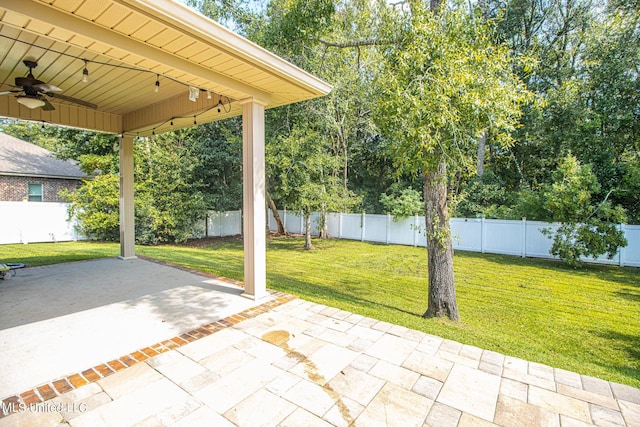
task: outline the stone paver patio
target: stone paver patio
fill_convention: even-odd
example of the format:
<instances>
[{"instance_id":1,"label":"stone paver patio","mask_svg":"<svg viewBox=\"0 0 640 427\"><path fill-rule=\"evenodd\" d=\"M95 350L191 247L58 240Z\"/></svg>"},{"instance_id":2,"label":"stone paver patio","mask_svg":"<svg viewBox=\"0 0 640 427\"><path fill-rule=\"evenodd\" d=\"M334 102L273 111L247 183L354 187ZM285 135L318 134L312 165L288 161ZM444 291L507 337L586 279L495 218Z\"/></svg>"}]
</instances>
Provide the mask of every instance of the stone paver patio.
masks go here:
<instances>
[{"instance_id":1,"label":"stone paver patio","mask_svg":"<svg viewBox=\"0 0 640 427\"><path fill-rule=\"evenodd\" d=\"M273 300L187 332L174 338L92 368L61 378L4 400L0 427L24 425L117 426L349 426L558 426L640 426L640 390L634 388L499 354L278 293L273 293Z\"/></svg>"}]
</instances>

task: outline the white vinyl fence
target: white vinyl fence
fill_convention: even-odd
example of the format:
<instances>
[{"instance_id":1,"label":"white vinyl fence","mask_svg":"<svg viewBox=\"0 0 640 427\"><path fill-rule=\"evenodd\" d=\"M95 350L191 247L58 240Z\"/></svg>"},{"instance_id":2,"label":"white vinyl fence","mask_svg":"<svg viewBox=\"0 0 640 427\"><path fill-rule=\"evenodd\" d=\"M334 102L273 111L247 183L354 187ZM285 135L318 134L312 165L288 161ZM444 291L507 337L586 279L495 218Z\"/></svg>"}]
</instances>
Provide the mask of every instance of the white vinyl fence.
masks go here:
<instances>
[{"instance_id":1,"label":"white vinyl fence","mask_svg":"<svg viewBox=\"0 0 640 427\"><path fill-rule=\"evenodd\" d=\"M559 225L533 221L492 220L488 219L453 218L450 222L452 231L454 248L458 250L512 255L524 257L550 258L551 239L541 233L544 228L556 229ZM83 239L77 233L74 220L68 220L68 205L63 203L0 202L0 244L69 241ZM389 244L426 246L424 216L418 216L395 221L391 215L329 213L327 217L327 227L331 237ZM242 211L215 212L208 212L207 220L196 225L193 237L218 237L242 234ZM626 247L620 249L613 259L607 259L606 255L594 260L588 258L584 261L615 265L640 267L640 225L619 225L629 243ZM290 233L305 233L305 219L297 213L284 210L278 212ZM312 218L312 234L319 235L319 214L313 213ZM276 231L277 225L272 214L268 210L268 225L271 230Z\"/></svg>"},{"instance_id":2,"label":"white vinyl fence","mask_svg":"<svg viewBox=\"0 0 640 427\"><path fill-rule=\"evenodd\" d=\"M75 220L68 220L68 204L62 203L38 202L28 202L0 202L0 244L69 241L77 240L82 237L77 234Z\"/></svg>"},{"instance_id":3,"label":"white vinyl fence","mask_svg":"<svg viewBox=\"0 0 640 427\"><path fill-rule=\"evenodd\" d=\"M553 241L540 231L546 228L557 229L558 224L521 220L502 220L459 218L451 218L450 223L452 232L454 249L475 252L503 254L525 257L554 258L549 252ZM390 215L329 213L327 217L327 228L331 237L389 244L426 246L425 221L423 216L401 219L397 221ZM640 267L640 225L619 225L629 243L611 259L604 255L595 260L587 258L583 261L607 264ZM304 233L304 218L294 212L278 211L289 232L296 233ZM318 214L312 214L312 234L319 235ZM277 225L273 216L269 211L269 226L271 230L277 230Z\"/></svg>"}]
</instances>

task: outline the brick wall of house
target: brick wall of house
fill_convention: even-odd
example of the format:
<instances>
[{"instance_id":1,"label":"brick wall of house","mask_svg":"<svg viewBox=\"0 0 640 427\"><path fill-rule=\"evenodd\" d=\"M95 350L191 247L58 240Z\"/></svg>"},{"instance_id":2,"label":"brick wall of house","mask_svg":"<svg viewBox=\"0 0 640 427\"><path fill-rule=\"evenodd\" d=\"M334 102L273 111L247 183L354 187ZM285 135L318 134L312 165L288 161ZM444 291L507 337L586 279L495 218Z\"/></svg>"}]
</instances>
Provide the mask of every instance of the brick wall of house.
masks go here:
<instances>
[{"instance_id":1,"label":"brick wall of house","mask_svg":"<svg viewBox=\"0 0 640 427\"><path fill-rule=\"evenodd\" d=\"M22 201L28 199L28 184L42 184L43 198L42 202L66 202L57 195L64 188L74 192L79 184L78 180L48 178L33 178L27 177L5 176L0 175L0 201Z\"/></svg>"}]
</instances>

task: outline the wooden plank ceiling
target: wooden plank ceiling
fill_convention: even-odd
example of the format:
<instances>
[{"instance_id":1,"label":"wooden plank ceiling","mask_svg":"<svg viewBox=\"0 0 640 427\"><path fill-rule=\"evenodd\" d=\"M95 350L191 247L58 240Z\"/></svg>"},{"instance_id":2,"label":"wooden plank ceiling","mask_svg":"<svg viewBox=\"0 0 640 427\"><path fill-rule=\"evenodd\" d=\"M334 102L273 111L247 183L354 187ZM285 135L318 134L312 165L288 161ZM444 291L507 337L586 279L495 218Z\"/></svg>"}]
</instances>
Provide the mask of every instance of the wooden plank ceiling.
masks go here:
<instances>
[{"instance_id":1,"label":"wooden plank ceiling","mask_svg":"<svg viewBox=\"0 0 640 427\"><path fill-rule=\"evenodd\" d=\"M14 93L0 95L0 116L85 128L107 132L146 135L238 115L242 110L240 101L254 99L270 108L326 95L332 89L329 85L190 9L171 0L4 0L0 5L0 92L16 90L15 77L26 77L28 69L22 62L26 59L39 63L33 71L35 79L62 88L60 94L97 105L95 109L59 98L43 95L55 107L55 111L45 111L40 108L30 109L18 103ZM199 96L194 102L188 99L191 86ZM89 74L87 83L82 80L85 66Z\"/></svg>"}]
</instances>

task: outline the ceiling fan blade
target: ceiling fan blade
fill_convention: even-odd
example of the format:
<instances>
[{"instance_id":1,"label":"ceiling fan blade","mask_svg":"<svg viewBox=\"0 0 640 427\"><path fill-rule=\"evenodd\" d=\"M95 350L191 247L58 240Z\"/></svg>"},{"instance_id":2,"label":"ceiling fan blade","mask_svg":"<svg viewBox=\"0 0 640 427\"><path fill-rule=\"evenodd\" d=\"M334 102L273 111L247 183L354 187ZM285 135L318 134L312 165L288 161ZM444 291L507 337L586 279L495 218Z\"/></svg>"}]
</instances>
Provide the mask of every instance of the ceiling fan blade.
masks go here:
<instances>
[{"instance_id":1,"label":"ceiling fan blade","mask_svg":"<svg viewBox=\"0 0 640 427\"><path fill-rule=\"evenodd\" d=\"M40 108L45 111L51 111L55 110L55 107L45 98L43 97L41 98L44 103L44 105Z\"/></svg>"},{"instance_id":2,"label":"ceiling fan blade","mask_svg":"<svg viewBox=\"0 0 640 427\"><path fill-rule=\"evenodd\" d=\"M89 108L94 109L98 109L97 105L86 101L71 97L59 94L60 93L46 93L48 96L80 105Z\"/></svg>"},{"instance_id":3,"label":"ceiling fan blade","mask_svg":"<svg viewBox=\"0 0 640 427\"><path fill-rule=\"evenodd\" d=\"M62 89L56 86L51 84L42 83L40 84L36 84L32 86L35 89L40 92L46 93L55 92L62 92Z\"/></svg>"}]
</instances>

